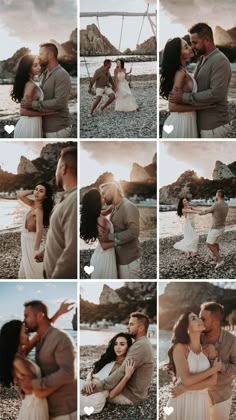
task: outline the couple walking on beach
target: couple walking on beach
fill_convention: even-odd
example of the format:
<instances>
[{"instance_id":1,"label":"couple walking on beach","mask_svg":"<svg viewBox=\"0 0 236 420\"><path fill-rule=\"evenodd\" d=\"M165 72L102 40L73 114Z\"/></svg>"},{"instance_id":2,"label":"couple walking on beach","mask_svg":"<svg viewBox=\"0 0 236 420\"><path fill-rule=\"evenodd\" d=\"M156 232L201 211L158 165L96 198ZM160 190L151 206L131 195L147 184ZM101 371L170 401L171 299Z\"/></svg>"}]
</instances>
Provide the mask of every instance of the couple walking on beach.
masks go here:
<instances>
[{"instance_id":1,"label":"couple walking on beach","mask_svg":"<svg viewBox=\"0 0 236 420\"><path fill-rule=\"evenodd\" d=\"M53 193L51 185L45 182L39 182L33 191L29 190L18 192L17 197L31 209L24 215L21 237L21 243L22 257L19 271L18 278L23 279L77 279L77 147L68 147L61 150L61 152L56 171L56 183L58 187L62 187L64 191L59 202L54 207L53 197ZM41 245L44 227L49 227L46 238L46 242L45 249L41 249ZM33 193L34 199L29 198Z\"/></svg>"},{"instance_id":2,"label":"couple walking on beach","mask_svg":"<svg viewBox=\"0 0 236 420\"><path fill-rule=\"evenodd\" d=\"M34 300L24 304L24 322L17 320L12 320L3 325L0 332L0 384L8 387L16 383L20 388L22 400L21 406L16 420L77 420L77 386L75 366L75 345L69 335L63 331L55 328L53 324L59 317L72 309L71 304L63 302L59 309L52 318L49 318L47 306L41 301ZM27 355L36 346L35 361ZM30 340L29 333L36 333Z\"/></svg>"},{"instance_id":3,"label":"couple walking on beach","mask_svg":"<svg viewBox=\"0 0 236 420\"><path fill-rule=\"evenodd\" d=\"M105 352L93 365L87 377L86 381L80 380L80 416L84 415L88 407L94 407L93 415L102 411L107 401L114 404L132 406L142 402L148 398L148 390L151 384L153 373L153 354L152 347L147 335L149 324L149 319L147 315L141 312L135 312L130 314L128 329L128 333L118 333L111 339Z\"/></svg>"},{"instance_id":4,"label":"couple walking on beach","mask_svg":"<svg viewBox=\"0 0 236 420\"><path fill-rule=\"evenodd\" d=\"M224 199L224 191L219 189L216 193L216 202L209 208L202 211L198 211L189 205L187 198L180 198L177 211L178 217L185 217L184 234L184 238L179 242L174 245L174 248L187 254L187 258L191 258L191 255L196 256L198 249L199 236L193 226L192 214L196 214L200 215L212 214L212 225L210 229L206 240L207 246L213 255L213 260L209 263L215 264L215 268L217 269L223 265L224 261L220 254L219 243L223 236L225 228L225 223L229 208Z\"/></svg>"},{"instance_id":5,"label":"couple walking on beach","mask_svg":"<svg viewBox=\"0 0 236 420\"><path fill-rule=\"evenodd\" d=\"M106 103L99 108L102 113L106 107L108 107L115 99L115 111L126 112L139 111L139 108L134 97L133 96L127 81L127 75L131 73L132 69L130 72L127 72L124 66L125 63L123 59L118 59L116 63L116 67L114 71L114 82L109 71L111 67L111 60L106 59L102 67L96 70L95 74L91 80L88 92L93 93L92 87L96 82L96 98L92 106L90 114L92 116L94 111L102 99L103 95L109 96Z\"/></svg>"},{"instance_id":6,"label":"couple walking on beach","mask_svg":"<svg viewBox=\"0 0 236 420\"><path fill-rule=\"evenodd\" d=\"M228 137L232 129L232 117L227 99L229 86L232 73L230 63L227 57L215 47L212 29L205 23L198 23L189 28L190 35L191 47L184 39L176 38L168 41L164 49L161 75L160 90L160 94L163 98L168 100L170 115L164 123L162 138L221 138ZM199 58L193 75L187 71L187 62L196 54Z\"/></svg>"},{"instance_id":7,"label":"couple walking on beach","mask_svg":"<svg viewBox=\"0 0 236 420\"><path fill-rule=\"evenodd\" d=\"M15 127L14 134L14 138L66 138L71 137L71 124L68 106L68 102L71 86L70 76L64 68L59 65L58 60L58 50L55 44L47 43L40 46L39 56L36 56L28 54L22 57L18 66L11 96L14 101L20 103L20 118ZM41 74L39 85L33 79ZM41 75L42 67L46 68Z\"/></svg>"},{"instance_id":8,"label":"couple walking on beach","mask_svg":"<svg viewBox=\"0 0 236 420\"><path fill-rule=\"evenodd\" d=\"M142 252L139 243L139 211L135 205L125 198L120 183L116 182L109 182L100 185L99 190L94 188L84 195L82 202L80 232L80 237L87 243L94 242L97 238L99 242L91 258L90 264L94 269L91 276L92 279L139 279L140 261ZM110 206L105 210L101 210L104 204ZM105 217L110 214L110 219Z\"/></svg>"},{"instance_id":9,"label":"couple walking on beach","mask_svg":"<svg viewBox=\"0 0 236 420\"><path fill-rule=\"evenodd\" d=\"M169 362L167 366L168 373L172 376L173 384L170 390L171 396L168 401L167 406L171 411L169 415L164 418L168 420L229 420L232 402L232 384L233 380L236 375L236 337L230 332L224 330L221 326L223 318L223 306L213 301L202 303L199 316L190 311L182 314L179 318L174 327L170 346L168 352Z\"/></svg>"}]
</instances>

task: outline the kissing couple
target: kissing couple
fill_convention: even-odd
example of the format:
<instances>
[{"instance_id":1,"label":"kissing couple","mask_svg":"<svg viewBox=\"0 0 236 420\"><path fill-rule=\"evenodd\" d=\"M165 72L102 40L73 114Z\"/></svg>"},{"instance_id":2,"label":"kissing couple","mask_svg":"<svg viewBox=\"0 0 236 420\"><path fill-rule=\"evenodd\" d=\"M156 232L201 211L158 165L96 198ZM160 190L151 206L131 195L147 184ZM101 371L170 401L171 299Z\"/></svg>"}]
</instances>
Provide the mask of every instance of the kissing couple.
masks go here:
<instances>
[{"instance_id":1,"label":"kissing couple","mask_svg":"<svg viewBox=\"0 0 236 420\"><path fill-rule=\"evenodd\" d=\"M229 104L227 99L229 86L232 74L230 63L227 57L220 51L216 47L214 43L213 32L210 26L205 23L198 23L189 28L191 47L185 40L178 37L168 41L164 49L160 85L160 94L162 98L168 100L170 115L164 123L162 138L223 138L228 137L232 129L232 116L229 109ZM194 57L194 52L199 58L193 75L187 71L187 64L190 58Z\"/></svg>"},{"instance_id":2,"label":"kissing couple","mask_svg":"<svg viewBox=\"0 0 236 420\"><path fill-rule=\"evenodd\" d=\"M75 366L75 346L70 336L52 325L59 317L72 309L71 304L63 302L58 311L49 319L47 306L41 301L34 300L24 304L24 322L16 319L6 323L1 329L0 336L0 383L5 386L9 387L14 383L19 385L23 400L16 420L77 420L77 386ZM36 354L35 361L28 357L30 351L36 346ZM29 339L29 333L36 332L33 338Z\"/></svg>"},{"instance_id":3,"label":"kissing couple","mask_svg":"<svg viewBox=\"0 0 236 420\"><path fill-rule=\"evenodd\" d=\"M66 70L58 63L58 50L55 44L49 43L41 44L38 56L27 54L22 57L18 65L11 95L12 100L20 104L20 118L15 127L14 134L14 138L66 138L71 137L71 123L68 104L71 86L71 82L70 77ZM40 83L36 84L35 77L40 75Z\"/></svg>"},{"instance_id":4,"label":"kissing couple","mask_svg":"<svg viewBox=\"0 0 236 420\"><path fill-rule=\"evenodd\" d=\"M98 244L92 256L90 263L94 268L91 277L93 279L139 279L141 253L141 249L139 245L139 212L136 206L125 197L120 183L116 182L109 182L100 185L99 190L94 188L85 194L82 200L80 230L80 237L87 243L95 242L98 238ZM105 210L101 210L104 204L108 206ZM111 219L106 218L109 214Z\"/></svg>"}]
</instances>

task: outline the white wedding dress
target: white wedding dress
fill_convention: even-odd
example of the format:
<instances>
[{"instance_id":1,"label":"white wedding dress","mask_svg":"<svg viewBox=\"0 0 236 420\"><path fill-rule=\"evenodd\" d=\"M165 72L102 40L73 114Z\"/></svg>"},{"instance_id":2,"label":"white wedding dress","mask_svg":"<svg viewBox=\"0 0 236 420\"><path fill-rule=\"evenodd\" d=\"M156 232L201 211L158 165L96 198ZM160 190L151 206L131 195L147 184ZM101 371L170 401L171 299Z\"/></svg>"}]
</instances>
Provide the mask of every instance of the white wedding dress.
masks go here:
<instances>
[{"instance_id":1,"label":"white wedding dress","mask_svg":"<svg viewBox=\"0 0 236 420\"><path fill-rule=\"evenodd\" d=\"M45 398L41 398L37 397L34 393L28 395L27 396L26 394L24 399L22 400L22 404L18 415L17 420L49 420L49 416L47 399ZM34 367L35 369L35 373L37 378L41 378L41 372L39 366L31 360L27 359Z\"/></svg>"},{"instance_id":2,"label":"white wedding dress","mask_svg":"<svg viewBox=\"0 0 236 420\"><path fill-rule=\"evenodd\" d=\"M165 416L165 420L210 420L210 403L208 393L208 388L202 390L188 391L175 398L170 398L167 403L167 407L173 407L173 411L169 416ZM190 350L187 359L189 367L191 373L199 373L204 371L211 367L209 361L202 351L198 354L196 354ZM177 381L180 382L180 379Z\"/></svg>"},{"instance_id":3,"label":"white wedding dress","mask_svg":"<svg viewBox=\"0 0 236 420\"><path fill-rule=\"evenodd\" d=\"M107 397L108 397L109 393L108 391L102 391L87 396L80 394L80 416L85 415L86 412L84 411L85 407L93 407L94 409L93 414L101 412L105 405ZM104 366L99 372L93 375L93 378L97 378L100 380L102 380L109 376L110 373L116 361L112 361ZM80 382L80 391L82 390L86 382L86 381L81 379Z\"/></svg>"},{"instance_id":4,"label":"white wedding dress","mask_svg":"<svg viewBox=\"0 0 236 420\"><path fill-rule=\"evenodd\" d=\"M21 234L21 245L22 257L19 271L18 276L19 279L44 279L43 272L43 263L37 263L34 258L34 249L36 234L36 232L29 232L26 228L26 221L28 213L23 217L23 222Z\"/></svg>"},{"instance_id":5,"label":"white wedding dress","mask_svg":"<svg viewBox=\"0 0 236 420\"><path fill-rule=\"evenodd\" d=\"M91 279L116 279L118 278L117 269L116 257L115 253L115 249L114 247L106 250L103 250L100 243L99 242L92 256L90 263L90 265L94 267L94 270L91 275ZM110 233L114 233L114 228L112 223L107 219L109 221L110 227Z\"/></svg>"},{"instance_id":6,"label":"white wedding dress","mask_svg":"<svg viewBox=\"0 0 236 420\"><path fill-rule=\"evenodd\" d=\"M196 117L196 111L188 112L171 112L167 119L165 120L164 125L173 126L173 130L168 134L163 128L162 134L162 138L188 138L186 139L193 138L198 138L197 122ZM197 83L193 76L188 73L191 78L193 82L193 86L192 93L197 93Z\"/></svg>"},{"instance_id":7,"label":"white wedding dress","mask_svg":"<svg viewBox=\"0 0 236 420\"><path fill-rule=\"evenodd\" d=\"M184 238L180 241L174 244L174 248L181 251L186 252L191 252L196 253L198 249L199 236L198 234L193 227L192 223L193 221L193 216L191 213L187 213L187 215L185 219L184 230Z\"/></svg>"},{"instance_id":8,"label":"white wedding dress","mask_svg":"<svg viewBox=\"0 0 236 420\"><path fill-rule=\"evenodd\" d=\"M43 138L42 121L42 116L28 117L30 116L21 116L15 127L14 134L14 138ZM44 98L44 95L42 90L38 85L37 88L39 91L40 95L39 99L41 102Z\"/></svg>"},{"instance_id":9,"label":"white wedding dress","mask_svg":"<svg viewBox=\"0 0 236 420\"><path fill-rule=\"evenodd\" d=\"M137 102L133 96L128 83L125 77L125 73L123 72L118 72L117 77L118 84L117 87L115 106L115 111L125 112L129 112L137 110L138 108Z\"/></svg>"}]
</instances>

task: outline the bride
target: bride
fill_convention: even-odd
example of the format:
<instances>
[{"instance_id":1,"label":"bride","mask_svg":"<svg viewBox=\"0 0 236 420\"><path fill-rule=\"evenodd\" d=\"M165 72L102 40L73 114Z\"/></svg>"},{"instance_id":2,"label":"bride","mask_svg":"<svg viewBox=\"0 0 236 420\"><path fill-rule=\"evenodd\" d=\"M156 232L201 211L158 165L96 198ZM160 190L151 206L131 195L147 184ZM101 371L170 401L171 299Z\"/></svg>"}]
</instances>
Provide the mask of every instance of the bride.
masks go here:
<instances>
[{"instance_id":1,"label":"bride","mask_svg":"<svg viewBox=\"0 0 236 420\"><path fill-rule=\"evenodd\" d=\"M168 100L168 103L170 114L164 123L164 126L173 126L172 132L167 133L163 128L162 137L165 138L199 138L196 117L196 110L211 108L213 106L200 106L196 107L182 104L177 104L172 102L168 99L170 92L174 89L179 89L185 92L197 92L197 83L193 76L187 71L186 67L187 61L195 55L190 45L183 39L178 37L168 41L164 49L162 66L160 84L160 94L162 98Z\"/></svg>"},{"instance_id":2,"label":"bride","mask_svg":"<svg viewBox=\"0 0 236 420\"><path fill-rule=\"evenodd\" d=\"M174 244L174 248L181 251L185 252L187 254L187 258L191 258L191 255L196 255L198 248L199 236L195 230L194 229L192 223L192 215L195 214L199 214L199 212L190 207L186 198L180 198L177 209L177 213L179 217L180 217L184 216L185 220L184 229L184 238L180 241Z\"/></svg>"},{"instance_id":3,"label":"bride","mask_svg":"<svg viewBox=\"0 0 236 420\"><path fill-rule=\"evenodd\" d=\"M96 361L87 376L86 381L80 379L80 388L81 392L80 399L80 414L81 416L85 414L84 408L92 406L94 409L93 414L101 412L105 405L107 397L112 400L115 396L119 395L134 372L134 362L127 360L125 375L121 380L110 392L106 391L98 392L94 394L86 395L86 392L92 392L93 388L92 380L96 378L100 380L104 379L120 367L124 360L127 352L132 343L132 339L129 334L120 332L111 339L105 352L98 361Z\"/></svg>"},{"instance_id":4,"label":"bride","mask_svg":"<svg viewBox=\"0 0 236 420\"><path fill-rule=\"evenodd\" d=\"M111 212L112 206L109 207L106 211L102 211L102 207L105 202L100 193L97 189L93 188L89 192L85 194L82 201L80 229L80 237L88 244L96 241L99 235L108 232L113 233L114 229L112 224L105 216ZM112 242L106 242L104 243L99 241L90 261L90 265L94 267L94 270L91 275L91 279L118 279L115 251L114 247L116 243Z\"/></svg>"},{"instance_id":5,"label":"bride","mask_svg":"<svg viewBox=\"0 0 236 420\"><path fill-rule=\"evenodd\" d=\"M33 191L31 190L21 191L17 193L17 198L22 201L31 208L24 216L21 237L21 241L22 257L18 277L20 279L43 279L43 263L37 263L35 260L35 255L39 251L43 233L43 228L49 226L49 222L50 214L53 208L53 192L51 186L45 182L39 182ZM34 193L34 201L28 197Z\"/></svg>"},{"instance_id":6,"label":"bride","mask_svg":"<svg viewBox=\"0 0 236 420\"><path fill-rule=\"evenodd\" d=\"M203 349L200 341L200 337L205 328L203 322L198 316L191 312L187 312L180 316L174 327L171 345L168 351L169 361L167 368L169 373L173 375L174 383L182 383L184 390L178 396L170 398L167 403L167 407L173 407L173 412L164 418L167 420L210 420L210 409L208 391L208 387L215 385L217 381L217 372L221 371L222 362L217 359L215 347L211 344L207 346ZM202 390L195 390L200 383Z\"/></svg>"},{"instance_id":7,"label":"bride","mask_svg":"<svg viewBox=\"0 0 236 420\"><path fill-rule=\"evenodd\" d=\"M34 100L38 100L42 101L44 97L42 89L34 82L34 77L41 73L41 68L38 57L33 55L27 54L20 60L16 74L12 92L11 93L11 97L13 101L20 103L22 99L28 97ZM57 112L46 112L44 113L26 109L20 106L20 118L15 127L14 134L14 138L43 138L42 123L42 116L55 114Z\"/></svg>"},{"instance_id":8,"label":"bride","mask_svg":"<svg viewBox=\"0 0 236 420\"><path fill-rule=\"evenodd\" d=\"M29 358L27 356L35 345L38 339L38 334L34 335L30 341L29 339L29 335L24 324L19 320L12 320L2 326L0 333L0 383L4 386L10 387L13 383L17 384L23 377L40 378L41 374L39 366ZM47 396L53 393L56 389L51 389L43 390L35 389L33 393L29 393L29 390L22 390L24 396L21 405L17 420L49 420L48 406L47 401ZM61 305L59 309L50 320L53 324L61 315L65 314L72 309L71 304L64 302Z\"/></svg>"},{"instance_id":9,"label":"bride","mask_svg":"<svg viewBox=\"0 0 236 420\"><path fill-rule=\"evenodd\" d=\"M131 112L132 111L139 111L139 108L134 97L133 96L128 83L126 79L127 79L127 75L131 73L131 69L130 72L126 72L126 70L124 67L124 60L122 59L118 59L116 63L117 63L117 65L114 71L114 82L116 94L115 109L115 111Z\"/></svg>"}]
</instances>

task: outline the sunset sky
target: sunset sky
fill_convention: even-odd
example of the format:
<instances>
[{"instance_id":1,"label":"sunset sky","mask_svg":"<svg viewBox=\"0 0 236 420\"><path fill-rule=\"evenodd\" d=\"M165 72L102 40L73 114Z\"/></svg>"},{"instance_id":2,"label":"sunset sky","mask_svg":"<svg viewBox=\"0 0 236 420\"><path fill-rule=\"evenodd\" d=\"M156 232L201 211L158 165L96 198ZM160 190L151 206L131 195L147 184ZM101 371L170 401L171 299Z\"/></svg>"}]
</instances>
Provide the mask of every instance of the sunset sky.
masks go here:
<instances>
[{"instance_id":1,"label":"sunset sky","mask_svg":"<svg viewBox=\"0 0 236 420\"><path fill-rule=\"evenodd\" d=\"M24 308L24 303L33 300L42 300L48 307L50 317L54 314L61 304L66 298L68 302L77 302L77 284L74 282L46 282L48 281L40 282L13 282L0 282L0 305L1 309L0 318L0 326L13 319L23 320ZM55 326L59 328L72 328L71 323L75 310L73 310L64 315L56 321Z\"/></svg>"},{"instance_id":2,"label":"sunset sky","mask_svg":"<svg viewBox=\"0 0 236 420\"><path fill-rule=\"evenodd\" d=\"M101 174L107 171L112 172L116 180L129 180L129 176L132 168L132 164L136 162L142 166L145 166L151 163L156 150L156 142L128 141L109 141L108 142L104 141L89 141L80 142L81 147L80 150L80 186L83 187L94 183Z\"/></svg>"},{"instance_id":3,"label":"sunset sky","mask_svg":"<svg viewBox=\"0 0 236 420\"><path fill-rule=\"evenodd\" d=\"M149 12L155 12L157 8L156 0L84 0L80 0L80 12L87 12L117 11L122 12L145 12L147 9L147 3L150 3ZM124 17L123 33L121 47L121 52L127 48L135 49L137 43L138 37L142 22L142 16L138 17ZM110 17L105 17L99 18L99 24L102 34L106 36L113 45L118 49L121 31L122 17L118 16L112 16ZM140 43L147 39L153 35L149 21L145 18L141 36ZM94 23L97 27L97 20L95 16L90 18L81 18L80 23L81 29L85 29L87 25ZM156 19L153 16L152 19Z\"/></svg>"},{"instance_id":4,"label":"sunset sky","mask_svg":"<svg viewBox=\"0 0 236 420\"><path fill-rule=\"evenodd\" d=\"M180 1L172 0L160 0L160 17L159 21L160 27L160 34L159 45L162 50L168 39L180 36L181 37L187 34L189 27L198 22L207 22L214 30L216 25L220 26L226 30L236 26L236 4L235 0L228 0L224 2L221 0L178 0Z\"/></svg>"},{"instance_id":5,"label":"sunset sky","mask_svg":"<svg viewBox=\"0 0 236 420\"><path fill-rule=\"evenodd\" d=\"M71 33L77 26L77 0L0 0L0 37L1 41L0 60L10 58L19 48L26 47L30 48L33 55L38 53L39 44L54 39L60 43L68 41Z\"/></svg>"},{"instance_id":6,"label":"sunset sky","mask_svg":"<svg viewBox=\"0 0 236 420\"><path fill-rule=\"evenodd\" d=\"M226 141L176 141L160 142L160 177L159 179L160 187L175 182L178 177L186 170L194 170L198 176L202 176L209 179L212 179L212 175L215 165L216 160L219 160L226 164L229 164L236 160L236 142L224 140Z\"/></svg>"}]
</instances>

